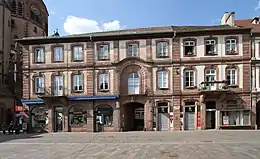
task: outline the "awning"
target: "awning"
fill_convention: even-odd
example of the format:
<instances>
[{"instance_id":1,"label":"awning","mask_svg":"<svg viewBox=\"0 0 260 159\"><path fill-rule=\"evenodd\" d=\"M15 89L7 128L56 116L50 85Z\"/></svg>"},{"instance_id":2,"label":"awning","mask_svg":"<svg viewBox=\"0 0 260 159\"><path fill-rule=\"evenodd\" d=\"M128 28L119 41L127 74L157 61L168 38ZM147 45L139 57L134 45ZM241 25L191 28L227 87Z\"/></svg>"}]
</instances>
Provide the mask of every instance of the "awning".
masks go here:
<instances>
[{"instance_id":1,"label":"awning","mask_svg":"<svg viewBox=\"0 0 260 159\"><path fill-rule=\"evenodd\" d=\"M118 98L118 96L81 96L75 97L77 96L70 96L72 97L67 97L68 100L73 101L86 101L101 100L114 100Z\"/></svg>"},{"instance_id":2,"label":"awning","mask_svg":"<svg viewBox=\"0 0 260 159\"><path fill-rule=\"evenodd\" d=\"M35 99L37 100L21 100L22 104L31 105L35 105L44 104L44 101L40 99Z\"/></svg>"}]
</instances>

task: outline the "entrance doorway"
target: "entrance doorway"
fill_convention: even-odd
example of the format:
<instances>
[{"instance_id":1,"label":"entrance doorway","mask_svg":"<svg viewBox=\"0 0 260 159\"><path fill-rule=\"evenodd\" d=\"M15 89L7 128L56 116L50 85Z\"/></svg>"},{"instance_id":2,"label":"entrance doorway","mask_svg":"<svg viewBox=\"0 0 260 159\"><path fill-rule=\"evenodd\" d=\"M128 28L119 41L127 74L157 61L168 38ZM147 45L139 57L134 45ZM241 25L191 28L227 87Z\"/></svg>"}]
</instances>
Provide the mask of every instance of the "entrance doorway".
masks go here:
<instances>
[{"instance_id":1,"label":"entrance doorway","mask_svg":"<svg viewBox=\"0 0 260 159\"><path fill-rule=\"evenodd\" d=\"M168 113L168 103L158 103L158 128L159 131L168 131L169 120Z\"/></svg>"},{"instance_id":2,"label":"entrance doorway","mask_svg":"<svg viewBox=\"0 0 260 159\"><path fill-rule=\"evenodd\" d=\"M257 129L260 129L260 102L258 102L256 106L256 121Z\"/></svg>"},{"instance_id":3,"label":"entrance doorway","mask_svg":"<svg viewBox=\"0 0 260 159\"><path fill-rule=\"evenodd\" d=\"M194 130L195 128L195 102L194 105L188 106L185 105L185 130Z\"/></svg>"},{"instance_id":4,"label":"entrance doorway","mask_svg":"<svg viewBox=\"0 0 260 159\"><path fill-rule=\"evenodd\" d=\"M215 129L216 127L216 102L214 101L207 101L206 104L206 129Z\"/></svg>"},{"instance_id":5,"label":"entrance doorway","mask_svg":"<svg viewBox=\"0 0 260 159\"><path fill-rule=\"evenodd\" d=\"M133 103L128 103L123 106L123 124L122 122L123 130L126 131L142 131L144 128L144 105L140 103L136 103L137 102Z\"/></svg>"},{"instance_id":6,"label":"entrance doorway","mask_svg":"<svg viewBox=\"0 0 260 159\"><path fill-rule=\"evenodd\" d=\"M54 132L59 132L63 131L64 119L63 111L63 107L61 106L58 106L54 107L54 130L53 128Z\"/></svg>"}]
</instances>

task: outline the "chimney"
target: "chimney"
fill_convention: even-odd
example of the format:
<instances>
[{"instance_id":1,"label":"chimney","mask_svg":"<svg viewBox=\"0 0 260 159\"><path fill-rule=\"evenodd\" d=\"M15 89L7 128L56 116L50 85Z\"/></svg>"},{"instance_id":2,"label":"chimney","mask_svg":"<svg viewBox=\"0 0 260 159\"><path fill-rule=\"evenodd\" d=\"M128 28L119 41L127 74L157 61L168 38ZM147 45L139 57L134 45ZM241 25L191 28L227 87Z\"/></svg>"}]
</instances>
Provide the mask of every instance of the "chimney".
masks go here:
<instances>
[{"instance_id":1,"label":"chimney","mask_svg":"<svg viewBox=\"0 0 260 159\"><path fill-rule=\"evenodd\" d=\"M229 13L227 12L225 12L221 19L221 25L226 25L226 23L228 16Z\"/></svg>"}]
</instances>

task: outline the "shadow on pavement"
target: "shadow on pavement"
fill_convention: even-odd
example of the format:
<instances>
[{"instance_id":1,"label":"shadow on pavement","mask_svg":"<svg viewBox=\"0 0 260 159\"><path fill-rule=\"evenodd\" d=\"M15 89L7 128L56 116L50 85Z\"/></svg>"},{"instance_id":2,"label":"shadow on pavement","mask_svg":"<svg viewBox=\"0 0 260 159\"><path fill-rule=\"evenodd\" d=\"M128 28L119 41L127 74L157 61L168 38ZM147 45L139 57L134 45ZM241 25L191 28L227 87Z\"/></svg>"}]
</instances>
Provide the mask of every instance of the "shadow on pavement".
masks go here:
<instances>
[{"instance_id":1,"label":"shadow on pavement","mask_svg":"<svg viewBox=\"0 0 260 159\"><path fill-rule=\"evenodd\" d=\"M16 140L23 139L27 139L40 138L42 137L40 133L36 133L38 134L34 133L34 134L30 133L26 134L28 133L14 134L10 134L12 135L6 134L4 134L0 132L0 143L5 142Z\"/></svg>"}]
</instances>

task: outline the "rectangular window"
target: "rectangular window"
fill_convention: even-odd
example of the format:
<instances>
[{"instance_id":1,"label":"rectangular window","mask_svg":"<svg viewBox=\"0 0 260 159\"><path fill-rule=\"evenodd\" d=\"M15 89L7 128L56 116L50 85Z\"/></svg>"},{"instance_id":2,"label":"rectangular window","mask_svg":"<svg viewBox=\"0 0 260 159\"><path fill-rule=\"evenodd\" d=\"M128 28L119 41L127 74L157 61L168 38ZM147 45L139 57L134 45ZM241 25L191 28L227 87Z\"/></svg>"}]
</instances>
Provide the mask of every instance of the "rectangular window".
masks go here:
<instances>
[{"instance_id":1,"label":"rectangular window","mask_svg":"<svg viewBox=\"0 0 260 159\"><path fill-rule=\"evenodd\" d=\"M206 40L206 55L216 55L217 53L217 52L216 49L217 51L216 47L217 49L216 44L216 40Z\"/></svg>"},{"instance_id":2,"label":"rectangular window","mask_svg":"<svg viewBox=\"0 0 260 159\"><path fill-rule=\"evenodd\" d=\"M83 61L83 50L82 46L74 46L73 49L73 61Z\"/></svg>"},{"instance_id":3,"label":"rectangular window","mask_svg":"<svg viewBox=\"0 0 260 159\"><path fill-rule=\"evenodd\" d=\"M54 50L54 56L53 54L54 58L54 62L63 62L63 48L61 47L54 47L53 52Z\"/></svg>"},{"instance_id":4,"label":"rectangular window","mask_svg":"<svg viewBox=\"0 0 260 159\"><path fill-rule=\"evenodd\" d=\"M82 91L83 91L83 77L80 73L79 75L73 75L73 90L77 92Z\"/></svg>"},{"instance_id":5,"label":"rectangular window","mask_svg":"<svg viewBox=\"0 0 260 159\"><path fill-rule=\"evenodd\" d=\"M157 57L160 58L167 57L168 55L168 42L158 42L156 48L157 46Z\"/></svg>"},{"instance_id":6,"label":"rectangular window","mask_svg":"<svg viewBox=\"0 0 260 159\"><path fill-rule=\"evenodd\" d=\"M128 57L138 57L138 44L129 44L128 47Z\"/></svg>"},{"instance_id":7,"label":"rectangular window","mask_svg":"<svg viewBox=\"0 0 260 159\"><path fill-rule=\"evenodd\" d=\"M36 48L34 54L34 59L35 63L44 63L45 61L45 57L44 48Z\"/></svg>"},{"instance_id":8,"label":"rectangular window","mask_svg":"<svg viewBox=\"0 0 260 159\"><path fill-rule=\"evenodd\" d=\"M184 73L185 83L184 81L185 87L194 87L195 85L194 78L195 80L194 75L194 71L192 70L186 70Z\"/></svg>"},{"instance_id":9,"label":"rectangular window","mask_svg":"<svg viewBox=\"0 0 260 159\"><path fill-rule=\"evenodd\" d=\"M185 41L184 44L184 55L186 56L190 56L195 55L195 41Z\"/></svg>"},{"instance_id":10,"label":"rectangular window","mask_svg":"<svg viewBox=\"0 0 260 159\"><path fill-rule=\"evenodd\" d=\"M98 59L101 60L108 60L109 58L109 46L107 45L100 45L99 48L99 52Z\"/></svg>"},{"instance_id":11,"label":"rectangular window","mask_svg":"<svg viewBox=\"0 0 260 159\"><path fill-rule=\"evenodd\" d=\"M109 84L108 83L109 81L109 77L107 73L103 73L99 75L99 89L102 90L108 90L109 88Z\"/></svg>"},{"instance_id":12,"label":"rectangular window","mask_svg":"<svg viewBox=\"0 0 260 159\"><path fill-rule=\"evenodd\" d=\"M168 88L168 72L166 71L159 71L157 75L158 85L159 88Z\"/></svg>"},{"instance_id":13,"label":"rectangular window","mask_svg":"<svg viewBox=\"0 0 260 159\"><path fill-rule=\"evenodd\" d=\"M250 111L246 110L242 110L240 111L226 111L222 112L222 125L238 125L236 126L243 125L249 125L250 123Z\"/></svg>"},{"instance_id":14,"label":"rectangular window","mask_svg":"<svg viewBox=\"0 0 260 159\"><path fill-rule=\"evenodd\" d=\"M229 54L235 54L237 50L236 49L237 46L235 45L237 44L236 41L237 43L236 39L227 39L226 42L226 53Z\"/></svg>"},{"instance_id":15,"label":"rectangular window","mask_svg":"<svg viewBox=\"0 0 260 159\"><path fill-rule=\"evenodd\" d=\"M44 77L35 77L34 81L35 85L35 93L39 94L44 93L44 85L45 87L44 81Z\"/></svg>"},{"instance_id":16,"label":"rectangular window","mask_svg":"<svg viewBox=\"0 0 260 159\"><path fill-rule=\"evenodd\" d=\"M54 79L54 95L57 96L62 96L63 94L63 88L64 90L63 85L63 76L55 76Z\"/></svg>"},{"instance_id":17,"label":"rectangular window","mask_svg":"<svg viewBox=\"0 0 260 159\"><path fill-rule=\"evenodd\" d=\"M140 92L140 79L138 74L136 73L130 73L128 76L128 94L139 94Z\"/></svg>"},{"instance_id":18,"label":"rectangular window","mask_svg":"<svg viewBox=\"0 0 260 159\"><path fill-rule=\"evenodd\" d=\"M228 85L232 86L233 85L237 85L237 70L235 69L227 69L227 79Z\"/></svg>"}]
</instances>

